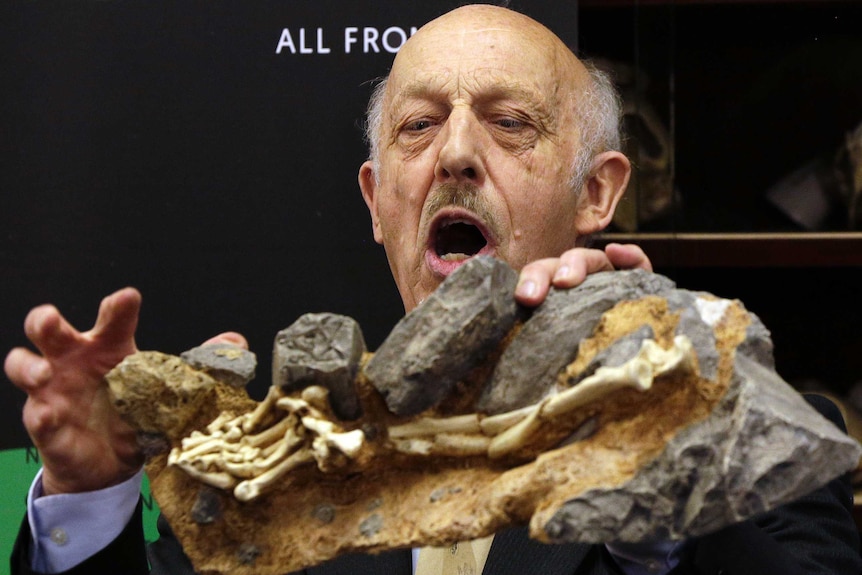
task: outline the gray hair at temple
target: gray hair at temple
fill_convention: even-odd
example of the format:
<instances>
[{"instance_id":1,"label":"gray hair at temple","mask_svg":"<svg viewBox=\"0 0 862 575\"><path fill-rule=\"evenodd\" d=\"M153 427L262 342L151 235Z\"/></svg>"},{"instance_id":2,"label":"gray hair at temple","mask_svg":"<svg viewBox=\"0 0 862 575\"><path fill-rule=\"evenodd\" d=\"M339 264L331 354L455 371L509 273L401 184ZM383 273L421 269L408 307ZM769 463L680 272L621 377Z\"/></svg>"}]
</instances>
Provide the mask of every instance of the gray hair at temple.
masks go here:
<instances>
[{"instance_id":1,"label":"gray hair at temple","mask_svg":"<svg viewBox=\"0 0 862 575\"><path fill-rule=\"evenodd\" d=\"M584 60L583 63L589 73L591 81L587 90L583 93L571 95L577 124L580 128L581 145L571 167L570 188L576 191L580 189L588 174L593 158L599 153L610 150L621 151L622 140L621 129L621 99L609 75L595 66L592 62ZM383 112L383 106L388 78L382 78L373 89L367 110L365 129L365 138L369 148L369 160L372 160L375 180L379 178L379 151Z\"/></svg>"}]
</instances>

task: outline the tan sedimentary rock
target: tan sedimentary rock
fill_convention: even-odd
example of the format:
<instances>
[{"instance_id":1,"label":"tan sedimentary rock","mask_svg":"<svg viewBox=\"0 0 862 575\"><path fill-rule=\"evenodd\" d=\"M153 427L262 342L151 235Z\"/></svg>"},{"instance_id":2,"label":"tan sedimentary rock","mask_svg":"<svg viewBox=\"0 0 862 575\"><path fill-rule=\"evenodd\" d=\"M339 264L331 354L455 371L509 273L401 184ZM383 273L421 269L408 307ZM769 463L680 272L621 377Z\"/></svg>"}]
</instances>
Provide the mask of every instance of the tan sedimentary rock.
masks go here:
<instances>
[{"instance_id":1,"label":"tan sedimentary rock","mask_svg":"<svg viewBox=\"0 0 862 575\"><path fill-rule=\"evenodd\" d=\"M542 541L635 541L654 536L677 538L709 532L810 491L857 464L861 448L819 415L774 372L768 331L740 302L677 289L668 279L642 271L592 275L582 287L553 294L547 307L500 336L494 352L481 355L466 373L436 405L410 416L394 414L387 403L394 397L408 407L427 401L428 394L412 385L398 389L398 377L410 378L410 365L431 365L400 354L403 367L389 366L385 398L364 369L375 354L365 352L352 369L359 418L338 420L328 403L328 390L312 384L301 390L273 387L264 402L253 402L243 391L155 351L131 355L106 377L118 408L148 439L150 458L146 468L159 505L199 573L282 574L350 552L443 544L484 536L514 524L530 524L531 536ZM583 334L574 345L562 345L552 353L568 355L539 393L521 390L538 384L527 357L549 361L547 335L573 330ZM431 318L409 317L411 326L442 320L436 310ZM477 267L464 266L458 273L485 273L488 261ZM339 401L344 402L345 382L338 380ZM394 349L411 349L403 340L392 343ZM766 432L775 442L755 441ZM530 330L536 316L545 324ZM497 364L510 366L495 374Z\"/></svg>"}]
</instances>

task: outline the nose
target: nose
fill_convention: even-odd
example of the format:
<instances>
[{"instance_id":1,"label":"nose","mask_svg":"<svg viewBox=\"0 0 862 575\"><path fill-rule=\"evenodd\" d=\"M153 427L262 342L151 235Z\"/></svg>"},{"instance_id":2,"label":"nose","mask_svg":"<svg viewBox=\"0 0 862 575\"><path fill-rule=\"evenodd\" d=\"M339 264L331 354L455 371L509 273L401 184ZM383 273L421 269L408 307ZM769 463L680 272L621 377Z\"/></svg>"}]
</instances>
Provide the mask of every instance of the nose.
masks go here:
<instances>
[{"instance_id":1,"label":"nose","mask_svg":"<svg viewBox=\"0 0 862 575\"><path fill-rule=\"evenodd\" d=\"M472 111L468 109L456 107L452 110L440 135L443 139L435 168L435 178L442 182L469 182L480 186L485 177L484 155L485 151L484 133L481 124Z\"/></svg>"}]
</instances>

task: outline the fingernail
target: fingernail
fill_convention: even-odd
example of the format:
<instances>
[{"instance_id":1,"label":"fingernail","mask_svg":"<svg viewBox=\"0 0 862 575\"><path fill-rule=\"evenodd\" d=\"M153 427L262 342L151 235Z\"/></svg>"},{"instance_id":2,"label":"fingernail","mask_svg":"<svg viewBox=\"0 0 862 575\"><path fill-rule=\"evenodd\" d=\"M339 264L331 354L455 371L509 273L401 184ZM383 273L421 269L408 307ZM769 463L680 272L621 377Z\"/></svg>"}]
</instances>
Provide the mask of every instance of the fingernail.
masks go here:
<instances>
[{"instance_id":1,"label":"fingernail","mask_svg":"<svg viewBox=\"0 0 862 575\"><path fill-rule=\"evenodd\" d=\"M517 294L523 297L530 298L536 294L537 290L537 285L534 281L530 280L526 280L520 283L519 283L516 290Z\"/></svg>"}]
</instances>

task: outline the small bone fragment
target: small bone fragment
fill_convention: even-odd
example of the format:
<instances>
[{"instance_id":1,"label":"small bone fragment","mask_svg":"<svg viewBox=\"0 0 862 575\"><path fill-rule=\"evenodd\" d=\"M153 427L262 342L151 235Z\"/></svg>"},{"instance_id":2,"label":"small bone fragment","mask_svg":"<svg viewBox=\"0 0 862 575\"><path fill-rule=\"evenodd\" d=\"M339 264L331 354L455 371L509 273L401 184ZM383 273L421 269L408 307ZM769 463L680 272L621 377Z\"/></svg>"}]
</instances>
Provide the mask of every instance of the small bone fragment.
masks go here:
<instances>
[{"instance_id":1,"label":"small bone fragment","mask_svg":"<svg viewBox=\"0 0 862 575\"><path fill-rule=\"evenodd\" d=\"M183 461L176 461L172 464L179 467L188 474L199 481L218 488L227 490L233 488L237 483L235 478L230 474L223 472L212 472L202 471L196 468L193 464Z\"/></svg>"},{"instance_id":2,"label":"small bone fragment","mask_svg":"<svg viewBox=\"0 0 862 575\"><path fill-rule=\"evenodd\" d=\"M242 423L242 428L246 433L250 433L264 420L266 416L270 414L273 407L281 396L279 388L271 385L263 401L258 404L254 410Z\"/></svg>"},{"instance_id":3,"label":"small bone fragment","mask_svg":"<svg viewBox=\"0 0 862 575\"><path fill-rule=\"evenodd\" d=\"M481 431L486 435L491 436L495 436L512 427L528 416L536 409L533 405L511 411L491 416L487 416L481 419L480 424Z\"/></svg>"},{"instance_id":4,"label":"small bone fragment","mask_svg":"<svg viewBox=\"0 0 862 575\"><path fill-rule=\"evenodd\" d=\"M302 390L300 397L313 407L319 411L325 411L331 408L330 396L331 394L327 388L317 385L313 385Z\"/></svg>"},{"instance_id":5,"label":"small bone fragment","mask_svg":"<svg viewBox=\"0 0 862 575\"><path fill-rule=\"evenodd\" d=\"M197 457L208 453L219 452L226 450L233 450L235 451L239 449L239 444L226 442L220 437L213 437L208 440L200 443L188 450L177 451L178 455L177 461L189 461Z\"/></svg>"},{"instance_id":6,"label":"small bone fragment","mask_svg":"<svg viewBox=\"0 0 862 575\"><path fill-rule=\"evenodd\" d=\"M255 435L247 435L243 437L241 441L245 444L257 447L268 445L274 441L284 436L285 434L296 422L293 417L287 416L272 426Z\"/></svg>"},{"instance_id":7,"label":"small bone fragment","mask_svg":"<svg viewBox=\"0 0 862 575\"><path fill-rule=\"evenodd\" d=\"M397 439L393 440L393 446L396 451L407 454L428 456L432 453L433 445L433 441L421 438L409 438L407 439Z\"/></svg>"},{"instance_id":8,"label":"small bone fragment","mask_svg":"<svg viewBox=\"0 0 862 575\"><path fill-rule=\"evenodd\" d=\"M465 457L483 455L487 455L491 442L491 438L481 435L469 435L446 433L434 436L431 448L431 453L439 455Z\"/></svg>"},{"instance_id":9,"label":"small bone fragment","mask_svg":"<svg viewBox=\"0 0 862 575\"><path fill-rule=\"evenodd\" d=\"M220 462L220 467L235 477L246 479L251 479L261 475L269 469L273 467L288 456L289 449L287 444L283 442L279 444L278 449L265 459L254 461L233 462L228 460L224 460Z\"/></svg>"},{"instance_id":10,"label":"small bone fragment","mask_svg":"<svg viewBox=\"0 0 862 575\"><path fill-rule=\"evenodd\" d=\"M241 501L249 501L259 496L261 492L267 489L281 477L293 469L300 466L315 461L311 452L307 450L301 450L294 453L277 465L255 478L243 481L236 485L234 489L234 494L237 499Z\"/></svg>"},{"instance_id":11,"label":"small bone fragment","mask_svg":"<svg viewBox=\"0 0 862 575\"><path fill-rule=\"evenodd\" d=\"M499 458L518 449L520 447L527 443L530 437L537 432L541 425L541 421L539 418L542 403L533 409L527 416L515 425L496 436L490 443L488 450L488 456L493 459Z\"/></svg>"},{"instance_id":12,"label":"small bone fragment","mask_svg":"<svg viewBox=\"0 0 862 575\"><path fill-rule=\"evenodd\" d=\"M206 428L208 433L213 434L219 431L221 427L236 416L228 412L221 412ZM199 431L194 431L190 437L205 437L207 436Z\"/></svg>"},{"instance_id":13,"label":"small bone fragment","mask_svg":"<svg viewBox=\"0 0 862 575\"><path fill-rule=\"evenodd\" d=\"M615 341L603 349L599 350L590 361L587 366L573 374L569 373L565 383L570 387L574 387L582 380L594 374L596 370L602 367L616 367L624 364L640 353L644 340L654 340L656 336L653 330L649 324L643 324L639 328Z\"/></svg>"},{"instance_id":14,"label":"small bone fragment","mask_svg":"<svg viewBox=\"0 0 862 575\"><path fill-rule=\"evenodd\" d=\"M277 406L290 412L294 413L312 409L310 404L305 400L300 398L286 397L281 397L276 403Z\"/></svg>"},{"instance_id":15,"label":"small bone fragment","mask_svg":"<svg viewBox=\"0 0 862 575\"><path fill-rule=\"evenodd\" d=\"M335 447L344 454L352 458L358 454L364 443L364 435L361 430L355 430L348 432L339 432L335 431L335 425L331 422L311 417L303 417L302 420L303 425L315 433L328 445Z\"/></svg>"},{"instance_id":16,"label":"small bone fragment","mask_svg":"<svg viewBox=\"0 0 862 575\"><path fill-rule=\"evenodd\" d=\"M409 423L390 427L388 431L390 438L402 438L449 433L481 433L478 414L467 414L443 418L422 418Z\"/></svg>"}]
</instances>

